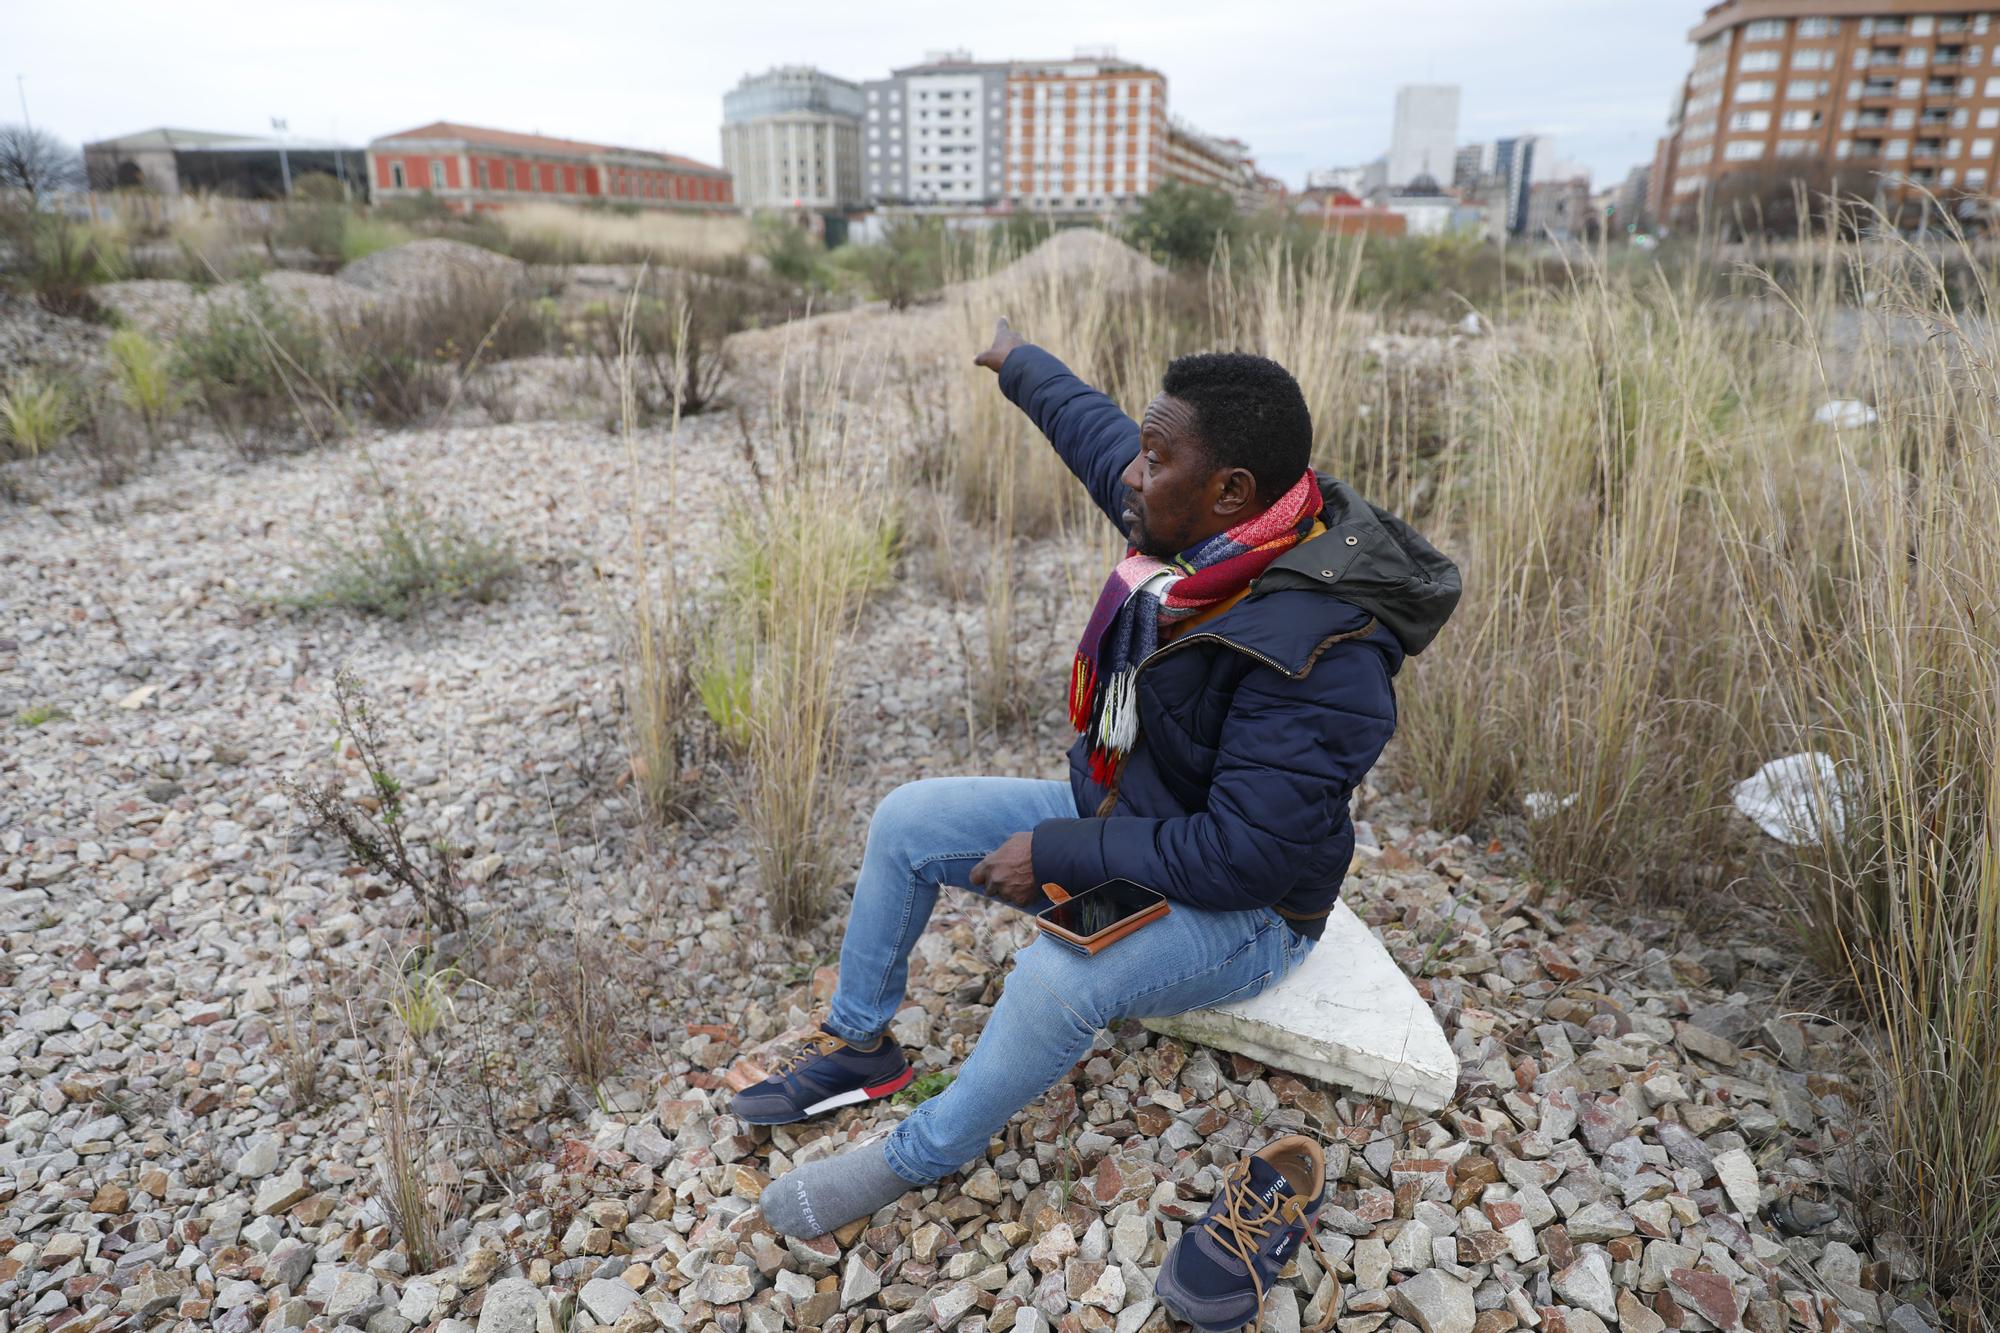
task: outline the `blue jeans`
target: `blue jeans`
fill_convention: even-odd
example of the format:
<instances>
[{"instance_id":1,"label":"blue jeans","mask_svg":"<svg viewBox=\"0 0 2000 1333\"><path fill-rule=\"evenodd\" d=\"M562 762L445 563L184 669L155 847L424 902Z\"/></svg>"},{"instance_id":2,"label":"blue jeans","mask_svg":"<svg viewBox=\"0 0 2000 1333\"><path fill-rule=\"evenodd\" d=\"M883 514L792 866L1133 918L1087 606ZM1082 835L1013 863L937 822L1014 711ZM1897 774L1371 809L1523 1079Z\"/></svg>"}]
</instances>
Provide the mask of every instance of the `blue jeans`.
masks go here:
<instances>
[{"instance_id":1,"label":"blue jeans","mask_svg":"<svg viewBox=\"0 0 2000 1333\"><path fill-rule=\"evenodd\" d=\"M1090 1051L1097 1031L1119 1020L1178 1013L1256 995L1302 960L1313 942L1296 933L1272 909L1208 912L1175 903L1167 916L1089 957L1040 936L1015 955L1002 995L956 1080L901 1122L885 1142L888 1165L912 1184L930 1184L984 1154L990 1139L1023 1107L1046 1091ZM1050 817L1076 817L1076 806L1067 782L993 777L952 777L909 782L884 797L871 822L841 955L839 977L826 1028L848 1041L866 1042L888 1028L906 993L909 955L945 884L970 890L971 868L1008 838ZM1028 911L1050 905L1041 897Z\"/></svg>"}]
</instances>

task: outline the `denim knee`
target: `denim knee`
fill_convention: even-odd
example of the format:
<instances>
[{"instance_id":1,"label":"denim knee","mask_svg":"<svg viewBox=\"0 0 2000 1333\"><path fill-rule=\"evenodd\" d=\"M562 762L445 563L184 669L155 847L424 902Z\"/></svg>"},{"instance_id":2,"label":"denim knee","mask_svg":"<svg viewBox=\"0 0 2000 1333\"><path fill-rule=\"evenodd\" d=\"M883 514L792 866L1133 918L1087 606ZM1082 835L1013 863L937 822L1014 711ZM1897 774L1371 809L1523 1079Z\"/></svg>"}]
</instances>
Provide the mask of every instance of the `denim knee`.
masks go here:
<instances>
[{"instance_id":1,"label":"denim knee","mask_svg":"<svg viewBox=\"0 0 2000 1333\"><path fill-rule=\"evenodd\" d=\"M1050 1021L1068 1024L1081 1032L1093 1034L1106 1025L1104 1007L1092 984L1096 979L1089 970L1090 959L1041 938L1015 954L1002 997L1014 996L1017 1002L1043 1014Z\"/></svg>"}]
</instances>

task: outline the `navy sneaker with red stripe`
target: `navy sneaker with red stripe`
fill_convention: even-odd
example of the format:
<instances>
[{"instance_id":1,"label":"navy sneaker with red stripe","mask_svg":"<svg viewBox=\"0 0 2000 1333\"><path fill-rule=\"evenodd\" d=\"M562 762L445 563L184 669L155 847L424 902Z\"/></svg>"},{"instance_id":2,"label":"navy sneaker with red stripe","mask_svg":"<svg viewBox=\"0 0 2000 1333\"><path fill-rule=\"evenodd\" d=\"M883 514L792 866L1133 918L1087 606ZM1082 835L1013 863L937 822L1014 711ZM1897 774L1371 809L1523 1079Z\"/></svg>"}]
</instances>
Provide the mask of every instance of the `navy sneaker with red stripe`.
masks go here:
<instances>
[{"instance_id":1,"label":"navy sneaker with red stripe","mask_svg":"<svg viewBox=\"0 0 2000 1333\"><path fill-rule=\"evenodd\" d=\"M1325 1187L1323 1154L1318 1142L1300 1134L1279 1139L1232 1166L1202 1221L1188 1227L1169 1252L1155 1282L1154 1294L1172 1314L1205 1333L1218 1333L1258 1324L1266 1294L1302 1242L1320 1254L1313 1232ZM1324 1330L1338 1306L1338 1299L1328 1302L1326 1316L1314 1327ZM1322 1254L1326 1280L1334 1280Z\"/></svg>"},{"instance_id":2,"label":"navy sneaker with red stripe","mask_svg":"<svg viewBox=\"0 0 2000 1333\"><path fill-rule=\"evenodd\" d=\"M871 1049L858 1048L822 1028L805 1041L798 1050L786 1057L764 1080L737 1093L731 1102L734 1113L749 1124L776 1125L793 1123L835 1109L892 1095L913 1081L914 1072L897 1043L884 1034Z\"/></svg>"}]
</instances>

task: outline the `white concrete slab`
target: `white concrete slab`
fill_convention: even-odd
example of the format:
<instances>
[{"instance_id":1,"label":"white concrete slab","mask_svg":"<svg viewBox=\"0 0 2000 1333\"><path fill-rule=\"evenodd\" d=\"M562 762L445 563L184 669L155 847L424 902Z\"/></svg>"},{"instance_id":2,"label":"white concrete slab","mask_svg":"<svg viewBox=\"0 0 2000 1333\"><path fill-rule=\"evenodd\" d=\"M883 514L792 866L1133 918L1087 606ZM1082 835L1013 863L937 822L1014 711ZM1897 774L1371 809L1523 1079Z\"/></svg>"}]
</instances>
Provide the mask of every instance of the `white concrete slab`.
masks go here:
<instances>
[{"instance_id":1,"label":"white concrete slab","mask_svg":"<svg viewBox=\"0 0 2000 1333\"><path fill-rule=\"evenodd\" d=\"M1255 997L1218 1008L1144 1020L1154 1031L1254 1058L1270 1066L1423 1111L1435 1111L1447 1103L1455 1090L1460 1065L1434 1015L1381 943L1344 902L1337 904L1318 943L1293 973Z\"/></svg>"}]
</instances>

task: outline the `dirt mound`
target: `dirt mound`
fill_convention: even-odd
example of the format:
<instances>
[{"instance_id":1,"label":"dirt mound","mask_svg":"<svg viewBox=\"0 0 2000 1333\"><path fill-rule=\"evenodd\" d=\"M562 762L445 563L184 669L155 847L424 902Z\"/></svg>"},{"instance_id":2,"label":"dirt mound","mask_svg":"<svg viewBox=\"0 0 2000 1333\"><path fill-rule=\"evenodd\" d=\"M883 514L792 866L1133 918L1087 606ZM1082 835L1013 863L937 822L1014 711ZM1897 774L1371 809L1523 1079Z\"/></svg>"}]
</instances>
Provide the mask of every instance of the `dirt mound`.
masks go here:
<instances>
[{"instance_id":1,"label":"dirt mound","mask_svg":"<svg viewBox=\"0 0 2000 1333\"><path fill-rule=\"evenodd\" d=\"M526 282L528 266L510 257L458 241L428 237L386 249L347 264L338 274L339 281L379 294L407 294L421 289L463 281L497 282L512 285Z\"/></svg>"},{"instance_id":2,"label":"dirt mound","mask_svg":"<svg viewBox=\"0 0 2000 1333\"><path fill-rule=\"evenodd\" d=\"M1033 280L1053 276L1063 277L1102 274L1118 285L1148 282L1165 276L1168 270L1109 233L1093 228L1073 228L1058 231L1023 257L998 272L994 277L1005 280Z\"/></svg>"}]
</instances>

